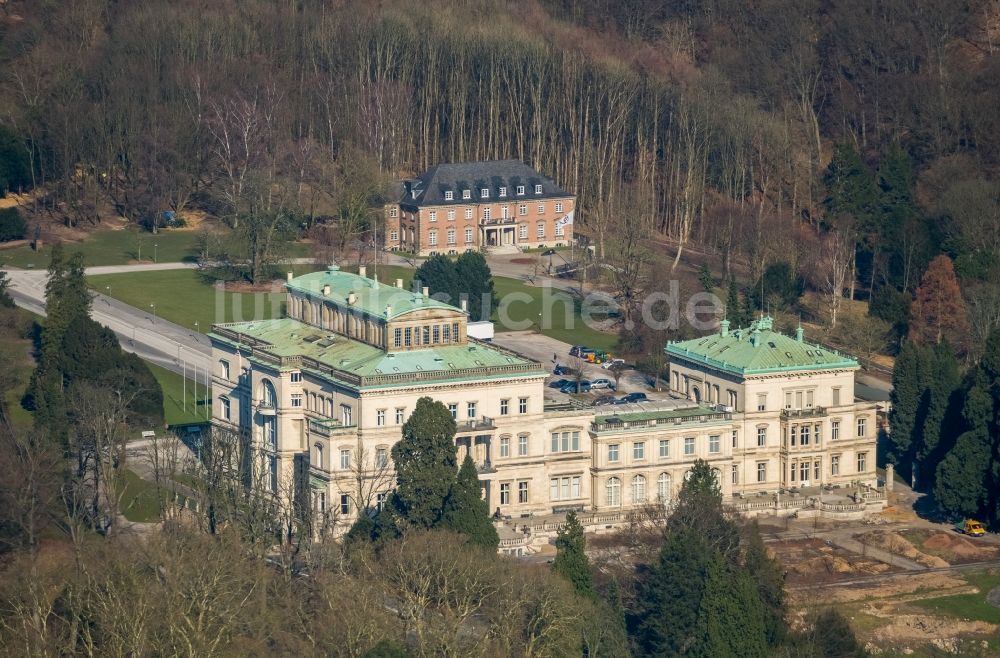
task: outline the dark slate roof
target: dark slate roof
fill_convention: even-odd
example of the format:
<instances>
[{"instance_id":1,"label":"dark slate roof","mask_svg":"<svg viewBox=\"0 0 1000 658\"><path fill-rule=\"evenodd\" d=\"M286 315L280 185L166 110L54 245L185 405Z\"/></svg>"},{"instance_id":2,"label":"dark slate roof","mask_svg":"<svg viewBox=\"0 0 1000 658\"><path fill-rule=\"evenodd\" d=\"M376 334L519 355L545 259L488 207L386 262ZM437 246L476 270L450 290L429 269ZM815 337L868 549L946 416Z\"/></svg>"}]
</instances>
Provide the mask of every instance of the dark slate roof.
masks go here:
<instances>
[{"instance_id":1,"label":"dark slate roof","mask_svg":"<svg viewBox=\"0 0 1000 658\"><path fill-rule=\"evenodd\" d=\"M520 161L511 159L490 161L440 164L430 168L415 180L403 181L400 200L401 205L415 206L458 205L473 203L541 199L570 196L552 180ZM480 198L483 188L489 189L489 200ZM507 187L507 197L499 197L500 187ZM524 195L516 195L516 188L523 185L525 189ZM445 199L445 191L453 191L453 199L449 201ZM471 199L463 199L463 190L470 190ZM535 186L541 184L542 194L535 194ZM406 190L416 190L415 196Z\"/></svg>"}]
</instances>

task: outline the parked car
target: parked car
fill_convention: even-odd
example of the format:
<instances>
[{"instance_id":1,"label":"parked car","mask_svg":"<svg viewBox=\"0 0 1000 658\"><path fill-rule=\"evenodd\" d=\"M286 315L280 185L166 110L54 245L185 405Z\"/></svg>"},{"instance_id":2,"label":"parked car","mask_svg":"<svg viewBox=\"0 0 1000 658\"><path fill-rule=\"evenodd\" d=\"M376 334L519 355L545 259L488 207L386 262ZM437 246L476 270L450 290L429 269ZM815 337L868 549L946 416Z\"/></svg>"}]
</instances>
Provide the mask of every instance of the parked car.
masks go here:
<instances>
[{"instance_id":1,"label":"parked car","mask_svg":"<svg viewBox=\"0 0 1000 658\"><path fill-rule=\"evenodd\" d=\"M574 382L574 380L564 378L560 378L552 381L548 385L548 387L556 389L560 389L565 386Z\"/></svg>"},{"instance_id":2,"label":"parked car","mask_svg":"<svg viewBox=\"0 0 1000 658\"><path fill-rule=\"evenodd\" d=\"M570 394L585 393L590 391L591 387L591 382L588 380L582 380L578 383L575 381L571 381L565 385L559 390L563 393Z\"/></svg>"},{"instance_id":3,"label":"parked car","mask_svg":"<svg viewBox=\"0 0 1000 658\"><path fill-rule=\"evenodd\" d=\"M557 364L553 370L553 375L568 375L572 376L576 374L576 370L566 365Z\"/></svg>"},{"instance_id":4,"label":"parked car","mask_svg":"<svg viewBox=\"0 0 1000 658\"><path fill-rule=\"evenodd\" d=\"M602 389L615 390L614 382L606 378L599 378L591 381L591 389Z\"/></svg>"},{"instance_id":5,"label":"parked car","mask_svg":"<svg viewBox=\"0 0 1000 658\"><path fill-rule=\"evenodd\" d=\"M582 351L589 349L582 345L575 345L570 348L569 355L571 356L578 357L582 356Z\"/></svg>"},{"instance_id":6,"label":"parked car","mask_svg":"<svg viewBox=\"0 0 1000 658\"><path fill-rule=\"evenodd\" d=\"M606 394L596 397L593 402L593 406L598 406L602 405L615 404L616 400L615 396Z\"/></svg>"},{"instance_id":7,"label":"parked car","mask_svg":"<svg viewBox=\"0 0 1000 658\"><path fill-rule=\"evenodd\" d=\"M647 394L640 392L633 392L627 394L621 398L623 403L633 403L643 401L647 401L648 399Z\"/></svg>"},{"instance_id":8,"label":"parked car","mask_svg":"<svg viewBox=\"0 0 1000 658\"><path fill-rule=\"evenodd\" d=\"M616 367L625 368L626 366L624 359L618 358L611 358L603 363L601 367L605 369L610 369Z\"/></svg>"}]
</instances>

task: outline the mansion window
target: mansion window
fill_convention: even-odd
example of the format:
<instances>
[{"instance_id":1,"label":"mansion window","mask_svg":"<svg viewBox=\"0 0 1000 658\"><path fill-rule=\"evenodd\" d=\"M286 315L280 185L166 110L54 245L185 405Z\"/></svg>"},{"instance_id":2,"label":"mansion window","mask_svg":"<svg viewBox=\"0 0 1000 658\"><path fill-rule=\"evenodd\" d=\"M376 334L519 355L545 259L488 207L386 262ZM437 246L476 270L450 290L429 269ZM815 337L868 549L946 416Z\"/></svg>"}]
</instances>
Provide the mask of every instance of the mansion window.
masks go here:
<instances>
[{"instance_id":1,"label":"mansion window","mask_svg":"<svg viewBox=\"0 0 1000 658\"><path fill-rule=\"evenodd\" d=\"M472 198L471 197L471 190L467 189L464 189L462 194L462 198L467 200Z\"/></svg>"},{"instance_id":2,"label":"mansion window","mask_svg":"<svg viewBox=\"0 0 1000 658\"><path fill-rule=\"evenodd\" d=\"M345 426L350 426L353 424L352 419L352 406L341 404L341 424Z\"/></svg>"},{"instance_id":3,"label":"mansion window","mask_svg":"<svg viewBox=\"0 0 1000 658\"><path fill-rule=\"evenodd\" d=\"M269 456L269 488L272 493L277 493L278 487L278 459L274 456Z\"/></svg>"},{"instance_id":4,"label":"mansion window","mask_svg":"<svg viewBox=\"0 0 1000 658\"><path fill-rule=\"evenodd\" d=\"M608 444L608 461L613 463L619 461L619 444Z\"/></svg>"},{"instance_id":5,"label":"mansion window","mask_svg":"<svg viewBox=\"0 0 1000 658\"><path fill-rule=\"evenodd\" d=\"M735 485L739 484L739 467L736 463L731 466L731 484Z\"/></svg>"},{"instance_id":6,"label":"mansion window","mask_svg":"<svg viewBox=\"0 0 1000 658\"><path fill-rule=\"evenodd\" d=\"M476 413L477 411L476 406L476 402L467 402L467 417L471 419L476 417Z\"/></svg>"},{"instance_id":7,"label":"mansion window","mask_svg":"<svg viewBox=\"0 0 1000 658\"><path fill-rule=\"evenodd\" d=\"M518 481L518 503L529 503L528 481Z\"/></svg>"},{"instance_id":8,"label":"mansion window","mask_svg":"<svg viewBox=\"0 0 1000 658\"><path fill-rule=\"evenodd\" d=\"M838 406L841 404L840 399L840 395L841 391L840 387L834 387L832 390L832 406Z\"/></svg>"},{"instance_id":9,"label":"mansion window","mask_svg":"<svg viewBox=\"0 0 1000 658\"><path fill-rule=\"evenodd\" d=\"M711 435L709 438L709 453L718 453L721 451L720 442L720 435Z\"/></svg>"},{"instance_id":10,"label":"mansion window","mask_svg":"<svg viewBox=\"0 0 1000 658\"><path fill-rule=\"evenodd\" d=\"M450 343L450 326L446 324L442 326L442 343Z\"/></svg>"},{"instance_id":11,"label":"mansion window","mask_svg":"<svg viewBox=\"0 0 1000 658\"><path fill-rule=\"evenodd\" d=\"M510 482L500 483L500 505L510 505Z\"/></svg>"},{"instance_id":12,"label":"mansion window","mask_svg":"<svg viewBox=\"0 0 1000 658\"><path fill-rule=\"evenodd\" d=\"M657 483L657 500L661 503L666 503L670 501L671 487L671 476L666 473L662 473L658 476Z\"/></svg>"},{"instance_id":13,"label":"mansion window","mask_svg":"<svg viewBox=\"0 0 1000 658\"><path fill-rule=\"evenodd\" d=\"M500 437L500 457L510 457L510 437Z\"/></svg>"},{"instance_id":14,"label":"mansion window","mask_svg":"<svg viewBox=\"0 0 1000 658\"><path fill-rule=\"evenodd\" d=\"M454 196L454 195L453 191L445 191L444 195L445 201L449 201L453 200Z\"/></svg>"},{"instance_id":15,"label":"mansion window","mask_svg":"<svg viewBox=\"0 0 1000 658\"><path fill-rule=\"evenodd\" d=\"M580 431L563 431L561 432L552 432L551 437L551 452L555 453L560 452L578 451L580 448ZM617 444L615 447L617 452Z\"/></svg>"},{"instance_id":16,"label":"mansion window","mask_svg":"<svg viewBox=\"0 0 1000 658\"><path fill-rule=\"evenodd\" d=\"M545 224L541 222L537 224L537 237L540 238L544 238L545 236Z\"/></svg>"},{"instance_id":17,"label":"mansion window","mask_svg":"<svg viewBox=\"0 0 1000 658\"><path fill-rule=\"evenodd\" d=\"M669 451L670 441L667 439L662 439L658 441L659 455L660 458L664 458L669 457Z\"/></svg>"},{"instance_id":18,"label":"mansion window","mask_svg":"<svg viewBox=\"0 0 1000 658\"><path fill-rule=\"evenodd\" d=\"M440 333L441 333L439 325L435 324L432 328L432 340L434 344L440 343Z\"/></svg>"},{"instance_id":19,"label":"mansion window","mask_svg":"<svg viewBox=\"0 0 1000 658\"><path fill-rule=\"evenodd\" d=\"M555 202L555 212L562 212L563 208L563 206L562 202Z\"/></svg>"},{"instance_id":20,"label":"mansion window","mask_svg":"<svg viewBox=\"0 0 1000 658\"><path fill-rule=\"evenodd\" d=\"M577 499L581 497L581 478L578 476L555 477L550 480L550 500L555 501Z\"/></svg>"},{"instance_id":21,"label":"mansion window","mask_svg":"<svg viewBox=\"0 0 1000 658\"><path fill-rule=\"evenodd\" d=\"M520 397L519 400L519 406L518 410L519 414L526 414L528 411L528 397Z\"/></svg>"},{"instance_id":22,"label":"mansion window","mask_svg":"<svg viewBox=\"0 0 1000 658\"><path fill-rule=\"evenodd\" d=\"M523 216L527 215L527 204L518 204L518 214L519 216Z\"/></svg>"},{"instance_id":23,"label":"mansion window","mask_svg":"<svg viewBox=\"0 0 1000 658\"><path fill-rule=\"evenodd\" d=\"M621 506L621 481L616 477L612 477L608 479L606 486L606 502L608 506Z\"/></svg>"},{"instance_id":24,"label":"mansion window","mask_svg":"<svg viewBox=\"0 0 1000 658\"><path fill-rule=\"evenodd\" d=\"M731 439L732 443L732 447L734 450L738 449L738 431L733 429Z\"/></svg>"},{"instance_id":25,"label":"mansion window","mask_svg":"<svg viewBox=\"0 0 1000 658\"><path fill-rule=\"evenodd\" d=\"M840 474L840 455L832 455L831 458L831 475L836 476Z\"/></svg>"},{"instance_id":26,"label":"mansion window","mask_svg":"<svg viewBox=\"0 0 1000 658\"><path fill-rule=\"evenodd\" d=\"M492 209L490 208L484 208L483 211L483 216L484 220L490 220L492 216Z\"/></svg>"},{"instance_id":27,"label":"mansion window","mask_svg":"<svg viewBox=\"0 0 1000 658\"><path fill-rule=\"evenodd\" d=\"M455 210L450 208L447 212L447 219L450 221L454 221L456 216L455 214Z\"/></svg>"},{"instance_id":28,"label":"mansion window","mask_svg":"<svg viewBox=\"0 0 1000 658\"><path fill-rule=\"evenodd\" d=\"M766 393L757 394L757 411L766 411Z\"/></svg>"},{"instance_id":29,"label":"mansion window","mask_svg":"<svg viewBox=\"0 0 1000 658\"><path fill-rule=\"evenodd\" d=\"M767 462L757 462L757 482L763 483L767 481Z\"/></svg>"},{"instance_id":30,"label":"mansion window","mask_svg":"<svg viewBox=\"0 0 1000 658\"><path fill-rule=\"evenodd\" d=\"M509 218L509 206L505 205L501 207L501 216L504 220Z\"/></svg>"},{"instance_id":31,"label":"mansion window","mask_svg":"<svg viewBox=\"0 0 1000 658\"><path fill-rule=\"evenodd\" d=\"M806 446L810 444L810 425L803 425L800 429L800 443L802 446Z\"/></svg>"},{"instance_id":32,"label":"mansion window","mask_svg":"<svg viewBox=\"0 0 1000 658\"><path fill-rule=\"evenodd\" d=\"M765 447L767 440L767 427L759 427L757 430L757 447Z\"/></svg>"},{"instance_id":33,"label":"mansion window","mask_svg":"<svg viewBox=\"0 0 1000 658\"><path fill-rule=\"evenodd\" d=\"M470 244L473 242L473 231L471 228L467 228L466 230L465 228L465 243Z\"/></svg>"},{"instance_id":34,"label":"mansion window","mask_svg":"<svg viewBox=\"0 0 1000 658\"><path fill-rule=\"evenodd\" d=\"M483 199L488 199L489 197L489 190L486 188L482 188L480 191L482 200Z\"/></svg>"},{"instance_id":35,"label":"mansion window","mask_svg":"<svg viewBox=\"0 0 1000 658\"><path fill-rule=\"evenodd\" d=\"M291 394L291 407L302 407L303 402L303 398L302 394Z\"/></svg>"},{"instance_id":36,"label":"mansion window","mask_svg":"<svg viewBox=\"0 0 1000 658\"><path fill-rule=\"evenodd\" d=\"M645 457L645 442L634 442L633 445L633 460L643 460Z\"/></svg>"},{"instance_id":37,"label":"mansion window","mask_svg":"<svg viewBox=\"0 0 1000 658\"><path fill-rule=\"evenodd\" d=\"M832 420L831 423L831 440L838 440L840 437L840 420Z\"/></svg>"},{"instance_id":38,"label":"mansion window","mask_svg":"<svg viewBox=\"0 0 1000 658\"><path fill-rule=\"evenodd\" d=\"M389 212L389 216L394 218L398 216L398 208L394 207L392 208L391 208Z\"/></svg>"},{"instance_id":39,"label":"mansion window","mask_svg":"<svg viewBox=\"0 0 1000 658\"><path fill-rule=\"evenodd\" d=\"M633 477L631 482L632 486L632 499L633 503L642 503L646 501L646 478L642 475L637 475Z\"/></svg>"},{"instance_id":40,"label":"mansion window","mask_svg":"<svg viewBox=\"0 0 1000 658\"><path fill-rule=\"evenodd\" d=\"M453 419L457 419L457 404L453 403L452 403L448 405L448 407L449 411Z\"/></svg>"},{"instance_id":41,"label":"mansion window","mask_svg":"<svg viewBox=\"0 0 1000 658\"><path fill-rule=\"evenodd\" d=\"M219 397L220 407L220 414L223 419L227 421L231 420L231 404L229 398L225 397Z\"/></svg>"},{"instance_id":42,"label":"mansion window","mask_svg":"<svg viewBox=\"0 0 1000 658\"><path fill-rule=\"evenodd\" d=\"M534 187L535 194L542 194L542 185L538 184Z\"/></svg>"},{"instance_id":43,"label":"mansion window","mask_svg":"<svg viewBox=\"0 0 1000 658\"><path fill-rule=\"evenodd\" d=\"M301 383L302 379L301 372L299 371L292 371L290 374L290 379L291 383Z\"/></svg>"},{"instance_id":44,"label":"mansion window","mask_svg":"<svg viewBox=\"0 0 1000 658\"><path fill-rule=\"evenodd\" d=\"M384 447L377 447L375 455L375 467L378 469L385 469L388 465L388 449Z\"/></svg>"},{"instance_id":45,"label":"mansion window","mask_svg":"<svg viewBox=\"0 0 1000 658\"><path fill-rule=\"evenodd\" d=\"M862 437L866 436L866 424L867 418L857 418L857 436Z\"/></svg>"},{"instance_id":46,"label":"mansion window","mask_svg":"<svg viewBox=\"0 0 1000 658\"><path fill-rule=\"evenodd\" d=\"M519 195L524 195L525 191L525 187L522 185L518 185L520 186L516 186L516 194Z\"/></svg>"},{"instance_id":47,"label":"mansion window","mask_svg":"<svg viewBox=\"0 0 1000 658\"><path fill-rule=\"evenodd\" d=\"M429 221L432 222L436 222L437 220L437 212L435 211L429 211Z\"/></svg>"},{"instance_id":48,"label":"mansion window","mask_svg":"<svg viewBox=\"0 0 1000 658\"><path fill-rule=\"evenodd\" d=\"M220 360L219 364L220 364L221 375L223 379L230 380L230 369L229 362L225 360Z\"/></svg>"},{"instance_id":49,"label":"mansion window","mask_svg":"<svg viewBox=\"0 0 1000 658\"><path fill-rule=\"evenodd\" d=\"M390 241L394 241L392 242L398 241L398 231L394 230L390 232Z\"/></svg>"},{"instance_id":50,"label":"mansion window","mask_svg":"<svg viewBox=\"0 0 1000 658\"><path fill-rule=\"evenodd\" d=\"M500 187L499 190L499 196L502 197L506 197L507 195L507 188L505 187Z\"/></svg>"},{"instance_id":51,"label":"mansion window","mask_svg":"<svg viewBox=\"0 0 1000 658\"><path fill-rule=\"evenodd\" d=\"M464 215L465 219L472 219L473 215L473 211L472 208L466 208L464 212Z\"/></svg>"},{"instance_id":52,"label":"mansion window","mask_svg":"<svg viewBox=\"0 0 1000 658\"><path fill-rule=\"evenodd\" d=\"M426 345L430 343L430 327L425 325L422 329L422 338L423 336L422 344Z\"/></svg>"},{"instance_id":53,"label":"mansion window","mask_svg":"<svg viewBox=\"0 0 1000 658\"><path fill-rule=\"evenodd\" d=\"M554 233L555 231L555 236L560 237L564 235L564 226L561 222L557 221L555 225Z\"/></svg>"},{"instance_id":54,"label":"mansion window","mask_svg":"<svg viewBox=\"0 0 1000 658\"><path fill-rule=\"evenodd\" d=\"M537 206L537 214L541 215L545 213L545 204L540 202Z\"/></svg>"},{"instance_id":55,"label":"mansion window","mask_svg":"<svg viewBox=\"0 0 1000 658\"><path fill-rule=\"evenodd\" d=\"M402 343L402 329L398 327L394 329L394 347L400 347Z\"/></svg>"},{"instance_id":56,"label":"mansion window","mask_svg":"<svg viewBox=\"0 0 1000 658\"><path fill-rule=\"evenodd\" d=\"M351 464L351 453L349 449L340 449L340 468L345 470L350 468Z\"/></svg>"},{"instance_id":57,"label":"mansion window","mask_svg":"<svg viewBox=\"0 0 1000 658\"><path fill-rule=\"evenodd\" d=\"M321 469L323 468L323 447L320 443L316 443L313 448L313 457L312 462L315 467Z\"/></svg>"},{"instance_id":58,"label":"mansion window","mask_svg":"<svg viewBox=\"0 0 1000 658\"><path fill-rule=\"evenodd\" d=\"M404 330L404 346L409 348L412 344L412 328L406 327Z\"/></svg>"},{"instance_id":59,"label":"mansion window","mask_svg":"<svg viewBox=\"0 0 1000 658\"><path fill-rule=\"evenodd\" d=\"M346 494L342 494L340 500L340 511L342 515L350 515L350 497Z\"/></svg>"},{"instance_id":60,"label":"mansion window","mask_svg":"<svg viewBox=\"0 0 1000 658\"><path fill-rule=\"evenodd\" d=\"M695 438L691 437L684 438L684 455L693 455L695 452Z\"/></svg>"},{"instance_id":61,"label":"mansion window","mask_svg":"<svg viewBox=\"0 0 1000 658\"><path fill-rule=\"evenodd\" d=\"M518 438L518 456L528 456L528 436L524 434L520 434Z\"/></svg>"},{"instance_id":62,"label":"mansion window","mask_svg":"<svg viewBox=\"0 0 1000 658\"><path fill-rule=\"evenodd\" d=\"M405 408L395 408L395 422L398 426L404 423Z\"/></svg>"},{"instance_id":63,"label":"mansion window","mask_svg":"<svg viewBox=\"0 0 1000 658\"><path fill-rule=\"evenodd\" d=\"M376 426L384 426L386 423L386 409L378 409L376 412Z\"/></svg>"},{"instance_id":64,"label":"mansion window","mask_svg":"<svg viewBox=\"0 0 1000 658\"><path fill-rule=\"evenodd\" d=\"M508 415L509 409L509 400L503 398L500 402L500 412L499 410L500 415Z\"/></svg>"},{"instance_id":65,"label":"mansion window","mask_svg":"<svg viewBox=\"0 0 1000 658\"><path fill-rule=\"evenodd\" d=\"M867 452L861 452L857 454L857 473L863 473L867 471Z\"/></svg>"},{"instance_id":66,"label":"mansion window","mask_svg":"<svg viewBox=\"0 0 1000 658\"><path fill-rule=\"evenodd\" d=\"M521 224L519 227L519 239L524 240L528 239L528 226L525 224Z\"/></svg>"}]
</instances>

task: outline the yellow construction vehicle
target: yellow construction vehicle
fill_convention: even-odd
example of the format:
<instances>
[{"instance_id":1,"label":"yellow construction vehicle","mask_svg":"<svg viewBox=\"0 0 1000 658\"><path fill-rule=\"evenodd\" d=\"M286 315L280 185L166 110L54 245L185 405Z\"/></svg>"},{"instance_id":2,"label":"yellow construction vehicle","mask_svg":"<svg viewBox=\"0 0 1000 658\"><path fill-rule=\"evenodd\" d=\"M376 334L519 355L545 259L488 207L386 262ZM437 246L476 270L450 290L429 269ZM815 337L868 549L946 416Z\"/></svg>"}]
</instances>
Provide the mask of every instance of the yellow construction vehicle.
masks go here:
<instances>
[{"instance_id":1,"label":"yellow construction vehicle","mask_svg":"<svg viewBox=\"0 0 1000 658\"><path fill-rule=\"evenodd\" d=\"M982 523L976 520L971 519L967 519L963 522L957 523L955 527L957 531L970 536L979 537L985 535L985 529Z\"/></svg>"}]
</instances>

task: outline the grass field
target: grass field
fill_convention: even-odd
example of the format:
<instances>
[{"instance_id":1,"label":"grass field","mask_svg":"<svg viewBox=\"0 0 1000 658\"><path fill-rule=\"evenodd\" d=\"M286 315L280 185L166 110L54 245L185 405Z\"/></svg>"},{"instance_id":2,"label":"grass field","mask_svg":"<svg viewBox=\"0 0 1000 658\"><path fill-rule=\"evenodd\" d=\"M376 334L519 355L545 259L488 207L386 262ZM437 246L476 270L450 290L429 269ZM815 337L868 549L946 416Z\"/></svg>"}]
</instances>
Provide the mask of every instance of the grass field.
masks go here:
<instances>
[{"instance_id":1,"label":"grass field","mask_svg":"<svg viewBox=\"0 0 1000 658\"><path fill-rule=\"evenodd\" d=\"M159 366L147 362L148 366L162 389L165 420L167 424L191 423L204 421L206 413L205 404L210 404L210 398L206 401L205 385L203 381L198 382L197 386L198 396L195 395L196 385L192 379L185 380L182 376Z\"/></svg>"},{"instance_id":2,"label":"grass field","mask_svg":"<svg viewBox=\"0 0 1000 658\"><path fill-rule=\"evenodd\" d=\"M195 255L196 231L165 231L154 236L146 231L138 234L131 229L97 231L81 242L63 242L64 253L83 252L86 266L118 265L140 260L151 262L156 257L156 262L177 262L192 259ZM45 269L48 265L51 252L51 244L46 244L39 253L27 246L6 250L0 250L0 263L21 268Z\"/></svg>"},{"instance_id":3,"label":"grass field","mask_svg":"<svg viewBox=\"0 0 1000 658\"><path fill-rule=\"evenodd\" d=\"M965 575L966 581L980 590L978 594L965 594L932 598L915 601L914 605L939 613L970 620L979 620L994 624L1000 624L1000 608L993 606L986 601L986 597L990 590L996 587L1000 587L1000 573L992 572L973 572Z\"/></svg>"},{"instance_id":4,"label":"grass field","mask_svg":"<svg viewBox=\"0 0 1000 658\"><path fill-rule=\"evenodd\" d=\"M157 500L156 487L154 483L144 480L131 470L126 470L121 483L121 496L120 503L122 515L131 522L156 522L159 518L161 506ZM161 491L161 498L165 503L167 493Z\"/></svg>"}]
</instances>

